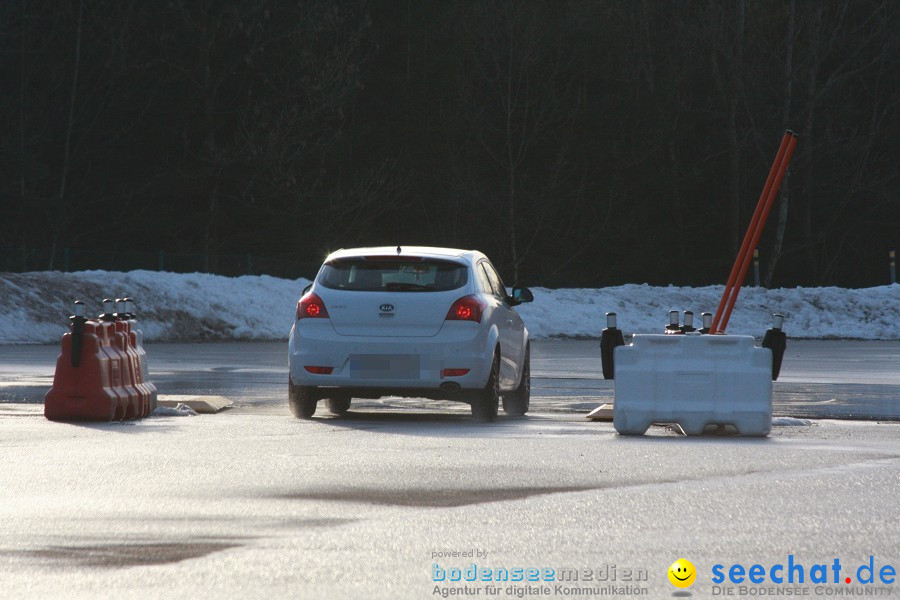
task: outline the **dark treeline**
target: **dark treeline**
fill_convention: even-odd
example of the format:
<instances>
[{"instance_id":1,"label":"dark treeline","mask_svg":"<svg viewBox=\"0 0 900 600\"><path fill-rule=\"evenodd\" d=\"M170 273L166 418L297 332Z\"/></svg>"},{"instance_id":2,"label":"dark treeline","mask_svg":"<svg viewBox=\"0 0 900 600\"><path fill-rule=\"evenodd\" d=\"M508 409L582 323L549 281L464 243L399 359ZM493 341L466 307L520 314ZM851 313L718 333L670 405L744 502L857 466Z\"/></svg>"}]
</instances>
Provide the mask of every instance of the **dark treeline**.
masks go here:
<instances>
[{"instance_id":1,"label":"dark treeline","mask_svg":"<svg viewBox=\"0 0 900 600\"><path fill-rule=\"evenodd\" d=\"M763 283L773 286L816 285L866 286L887 283L887 252L900 244L900 3L895 0L500 1L430 2L407 0L267 2L91 0L4 0L0 5L0 240L7 268L61 268L63 249L196 253L214 273L223 255L294 256L298 265L319 261L327 251L356 245L421 244L478 248L490 254L509 282L552 286L596 286L635 282L689 284L724 283L785 128L800 134L796 155L760 244ZM43 265L28 260L40 248Z\"/></svg>"}]
</instances>

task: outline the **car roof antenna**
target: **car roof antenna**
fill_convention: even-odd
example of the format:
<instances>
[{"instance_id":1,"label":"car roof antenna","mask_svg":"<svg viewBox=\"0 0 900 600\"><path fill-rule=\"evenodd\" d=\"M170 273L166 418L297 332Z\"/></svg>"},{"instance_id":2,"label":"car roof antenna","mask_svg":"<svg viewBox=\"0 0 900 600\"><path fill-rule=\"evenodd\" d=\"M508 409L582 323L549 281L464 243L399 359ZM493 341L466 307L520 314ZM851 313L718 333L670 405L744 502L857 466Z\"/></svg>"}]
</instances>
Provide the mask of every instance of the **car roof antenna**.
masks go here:
<instances>
[{"instance_id":1,"label":"car roof antenna","mask_svg":"<svg viewBox=\"0 0 900 600\"><path fill-rule=\"evenodd\" d=\"M396 250L398 255L400 255L402 250L400 245L398 245Z\"/></svg>"}]
</instances>

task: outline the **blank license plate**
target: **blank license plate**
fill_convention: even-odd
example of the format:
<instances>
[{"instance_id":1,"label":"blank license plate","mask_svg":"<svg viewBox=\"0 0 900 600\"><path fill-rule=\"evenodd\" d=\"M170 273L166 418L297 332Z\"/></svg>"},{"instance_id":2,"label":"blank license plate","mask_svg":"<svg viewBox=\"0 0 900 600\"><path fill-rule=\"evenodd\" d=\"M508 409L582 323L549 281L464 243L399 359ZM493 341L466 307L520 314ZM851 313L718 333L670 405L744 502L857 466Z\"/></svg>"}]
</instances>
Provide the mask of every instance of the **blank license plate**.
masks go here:
<instances>
[{"instance_id":1,"label":"blank license plate","mask_svg":"<svg viewBox=\"0 0 900 600\"><path fill-rule=\"evenodd\" d=\"M420 379L420 360L418 355L350 355L350 368L351 376L364 379Z\"/></svg>"}]
</instances>

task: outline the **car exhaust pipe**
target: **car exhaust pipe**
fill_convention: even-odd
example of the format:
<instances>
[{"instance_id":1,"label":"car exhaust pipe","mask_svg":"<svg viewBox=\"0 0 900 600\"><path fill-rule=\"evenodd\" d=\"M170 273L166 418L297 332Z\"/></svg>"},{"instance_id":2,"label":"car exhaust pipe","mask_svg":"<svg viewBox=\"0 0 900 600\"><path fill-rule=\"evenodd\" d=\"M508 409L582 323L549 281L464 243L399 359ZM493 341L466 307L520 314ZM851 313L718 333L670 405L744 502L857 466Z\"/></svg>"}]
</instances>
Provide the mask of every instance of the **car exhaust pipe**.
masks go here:
<instances>
[{"instance_id":1,"label":"car exhaust pipe","mask_svg":"<svg viewBox=\"0 0 900 600\"><path fill-rule=\"evenodd\" d=\"M448 394L455 394L459 392L461 388L460 384L455 382L442 382L439 387L442 391Z\"/></svg>"}]
</instances>

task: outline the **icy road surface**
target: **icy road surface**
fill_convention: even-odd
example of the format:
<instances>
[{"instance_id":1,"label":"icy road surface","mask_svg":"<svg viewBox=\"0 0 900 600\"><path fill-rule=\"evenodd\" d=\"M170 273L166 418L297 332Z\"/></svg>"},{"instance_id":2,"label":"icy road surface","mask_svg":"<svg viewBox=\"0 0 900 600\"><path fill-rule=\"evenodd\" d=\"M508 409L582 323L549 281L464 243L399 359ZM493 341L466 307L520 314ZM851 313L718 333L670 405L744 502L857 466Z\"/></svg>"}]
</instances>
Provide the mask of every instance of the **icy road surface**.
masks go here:
<instances>
[{"instance_id":1,"label":"icy road surface","mask_svg":"<svg viewBox=\"0 0 900 600\"><path fill-rule=\"evenodd\" d=\"M774 385L774 415L810 418L842 418L865 419L900 418L900 342L872 341L814 341L789 339L781 375ZM286 412L287 346L285 342L247 342L243 343L151 344L146 345L152 378L162 394L208 394L229 397L240 411L282 414ZM602 403L613 401L613 382L602 379L598 341L545 341L532 341L532 412L587 413ZM0 402L41 402L51 384L58 346L0 346ZM397 408L431 411L469 412L468 406L457 403L402 399L386 399L377 401L354 401L353 410L364 411Z\"/></svg>"},{"instance_id":2,"label":"icy road surface","mask_svg":"<svg viewBox=\"0 0 900 600\"><path fill-rule=\"evenodd\" d=\"M286 344L156 345L149 347L151 370L163 393L215 393L233 398L236 408L217 415L149 418L139 422L81 425L46 422L40 404L25 402L50 383L55 347L0 347L0 375L8 402L0 403L0 596L14 598L412 598L472 597L527 598L597 597L577 592L591 588L646 589L644 597L673 597L666 570L679 557L695 564L698 578L688 590L694 598L722 597L712 580L714 566L787 564L789 559L804 566L809 597L817 597L809 568L841 562L841 581L830 591L855 589L859 565L900 567L900 422L814 419L809 426L776 427L769 438L683 437L657 426L645 437L619 437L609 423L589 423L583 413L613 395L600 376L595 342L541 342L534 347L536 394L529 417L473 424L464 405L393 399L356 405L349 419L294 420L284 402ZM899 385L897 343L793 342L775 396L783 414L867 411L871 414L896 410ZM435 582L435 574L474 565L481 569L551 569L556 576L571 569L594 574L593 582ZM898 596L897 581L890 585L868 584ZM760 588L784 589L769 581Z\"/></svg>"}]
</instances>

